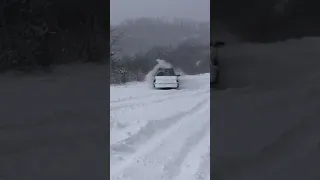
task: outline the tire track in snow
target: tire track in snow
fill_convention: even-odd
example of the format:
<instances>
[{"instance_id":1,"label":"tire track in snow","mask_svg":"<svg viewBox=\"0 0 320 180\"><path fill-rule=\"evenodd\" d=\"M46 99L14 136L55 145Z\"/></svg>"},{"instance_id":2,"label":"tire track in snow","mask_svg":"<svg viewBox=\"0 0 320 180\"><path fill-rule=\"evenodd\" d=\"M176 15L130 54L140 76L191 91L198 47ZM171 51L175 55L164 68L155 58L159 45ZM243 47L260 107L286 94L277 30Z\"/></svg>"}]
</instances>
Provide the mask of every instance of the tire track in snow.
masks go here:
<instances>
[{"instance_id":1,"label":"tire track in snow","mask_svg":"<svg viewBox=\"0 0 320 180\"><path fill-rule=\"evenodd\" d=\"M150 98L152 96L166 95L175 94L187 91L192 91L195 89L189 90L191 89L183 89L185 88L176 90L175 89L169 90L165 90L155 89L153 90L157 92L154 92L142 95L135 96L131 96L117 99L116 100L112 100L111 99L110 104L114 104L123 103L125 102L143 99ZM200 89L201 87L201 86L197 88ZM208 83L209 85L209 80Z\"/></svg>"},{"instance_id":2,"label":"tire track in snow","mask_svg":"<svg viewBox=\"0 0 320 180\"><path fill-rule=\"evenodd\" d=\"M110 111L112 111L117 110L125 108L130 108L143 106L147 106L148 104L155 103L163 102L167 100L180 98L184 98L186 96L195 96L202 93L210 92L210 89L199 89L201 90L193 91L195 90L190 90L183 92L179 92L171 93L165 97L159 96L161 97L157 97L151 100L149 99L145 99L144 101L131 103L127 104L125 104L117 106L112 106L111 104Z\"/></svg>"},{"instance_id":3,"label":"tire track in snow","mask_svg":"<svg viewBox=\"0 0 320 180\"><path fill-rule=\"evenodd\" d=\"M190 137L185 140L186 143L184 145L179 153L179 156L173 161L166 165L165 169L166 173L167 174L165 179L167 179L187 180L186 178L190 176L185 176L185 173L190 172L190 175L195 175L195 171L194 173L189 169L180 169L182 168L192 164L200 164L200 162L195 162L194 158L198 156L199 161L201 159L201 155L204 154L208 149L209 148L210 140L208 137L210 137L210 121L208 118L207 120L201 128L200 130L199 130ZM179 175L183 176L182 179L179 177L177 178L175 177ZM202 153L201 150L202 152L204 147L205 151L204 153ZM205 141L200 142L203 138L204 140ZM209 110L207 114L210 114Z\"/></svg>"},{"instance_id":4,"label":"tire track in snow","mask_svg":"<svg viewBox=\"0 0 320 180\"><path fill-rule=\"evenodd\" d=\"M151 174L152 178L150 179L156 180L155 178L162 179L166 178L162 175L173 177L177 174L172 170L168 169L168 167L174 167L178 163L182 163L182 160L187 156L188 152L197 141L202 138L204 134L197 134L205 132L203 128L209 128L209 115L210 111L209 98L207 98L199 105L187 116L183 116L179 122L175 125L170 127L168 130L157 136L151 138L142 146L140 146L139 151L130 156L127 156L125 162L121 163L111 166L111 179L119 179L126 178L123 176L127 176L131 175L129 179L135 180L135 175L138 180L146 180L151 178L149 177L140 177L143 176L148 176L143 173L145 171L147 172L156 170L160 168L160 173ZM181 155L179 155L175 158L167 159L166 154L162 154L169 150L169 155L175 155L181 151ZM189 143L185 141L187 137L191 137L191 141ZM190 130L196 131L190 135ZM164 156L163 158L155 157L158 156ZM175 147L175 143L181 144L176 146ZM161 160L163 164L161 164ZM139 173L138 175L135 173Z\"/></svg>"},{"instance_id":5,"label":"tire track in snow","mask_svg":"<svg viewBox=\"0 0 320 180\"><path fill-rule=\"evenodd\" d=\"M174 179L177 180L205 180L210 172L210 126L208 122L208 126L204 128L204 130L202 134L201 134L202 138L201 140L197 139L198 142L193 150L188 153L188 155L182 163L179 175ZM200 134L201 132L199 132L199 136Z\"/></svg>"},{"instance_id":6,"label":"tire track in snow","mask_svg":"<svg viewBox=\"0 0 320 180\"><path fill-rule=\"evenodd\" d=\"M155 134L159 133L177 123L183 119L185 117L197 111L201 108L202 108L206 101L208 95L204 94L205 97L200 100L191 108L181 112L181 111L175 114L163 119L157 120L152 120L148 121L148 124L141 128L141 130L132 136L124 140L110 146L111 152L135 152L134 148L144 143L149 139L153 137Z\"/></svg>"},{"instance_id":7,"label":"tire track in snow","mask_svg":"<svg viewBox=\"0 0 320 180\"><path fill-rule=\"evenodd\" d=\"M202 155L202 160L203 160L200 165L195 175L196 175L195 179L198 180L210 180L210 149L209 152L207 152L203 157Z\"/></svg>"},{"instance_id":8,"label":"tire track in snow","mask_svg":"<svg viewBox=\"0 0 320 180\"><path fill-rule=\"evenodd\" d=\"M173 93L174 93L176 92L171 92L174 90L170 90L170 92L165 92L167 93L156 91L158 92L149 93L144 95L138 96L131 96L123 98L121 98L116 100L112 100L111 99L110 104L115 104L125 102L141 99L150 98L152 96L165 95L169 95Z\"/></svg>"}]
</instances>

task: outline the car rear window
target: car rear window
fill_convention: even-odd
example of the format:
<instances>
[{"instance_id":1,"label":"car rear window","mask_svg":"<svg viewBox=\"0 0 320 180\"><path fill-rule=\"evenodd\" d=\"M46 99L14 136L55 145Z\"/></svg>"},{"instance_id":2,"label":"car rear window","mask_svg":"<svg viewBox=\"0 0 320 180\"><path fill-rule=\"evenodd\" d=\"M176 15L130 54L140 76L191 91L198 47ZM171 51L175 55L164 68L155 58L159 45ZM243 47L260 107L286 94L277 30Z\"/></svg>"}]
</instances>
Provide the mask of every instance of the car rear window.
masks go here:
<instances>
[{"instance_id":1,"label":"car rear window","mask_svg":"<svg viewBox=\"0 0 320 180\"><path fill-rule=\"evenodd\" d=\"M172 69L162 69L158 71L157 76L175 76L174 70Z\"/></svg>"}]
</instances>

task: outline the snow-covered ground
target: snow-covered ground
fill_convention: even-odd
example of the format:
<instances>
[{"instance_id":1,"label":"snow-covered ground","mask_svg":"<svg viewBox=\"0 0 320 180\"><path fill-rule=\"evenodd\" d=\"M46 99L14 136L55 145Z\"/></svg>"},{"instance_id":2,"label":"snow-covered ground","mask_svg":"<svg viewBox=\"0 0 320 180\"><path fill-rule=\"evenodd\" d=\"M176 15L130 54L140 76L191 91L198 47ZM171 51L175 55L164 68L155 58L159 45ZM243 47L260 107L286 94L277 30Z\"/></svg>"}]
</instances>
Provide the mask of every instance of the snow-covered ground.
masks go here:
<instances>
[{"instance_id":1,"label":"snow-covered ground","mask_svg":"<svg viewBox=\"0 0 320 180\"><path fill-rule=\"evenodd\" d=\"M146 83L131 83L127 85L117 86L111 86L110 105L110 173L111 180L210 180L210 74L204 74L195 76L181 76L182 85L180 90L154 90Z\"/></svg>"}]
</instances>

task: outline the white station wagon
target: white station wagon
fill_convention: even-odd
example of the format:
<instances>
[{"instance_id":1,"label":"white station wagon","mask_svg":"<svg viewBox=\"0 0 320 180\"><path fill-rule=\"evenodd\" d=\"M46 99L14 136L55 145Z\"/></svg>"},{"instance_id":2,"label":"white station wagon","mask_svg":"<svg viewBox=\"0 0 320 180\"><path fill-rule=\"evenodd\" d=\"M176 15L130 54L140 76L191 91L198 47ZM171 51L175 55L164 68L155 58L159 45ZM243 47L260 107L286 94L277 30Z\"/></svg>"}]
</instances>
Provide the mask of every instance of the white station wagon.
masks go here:
<instances>
[{"instance_id":1,"label":"white station wagon","mask_svg":"<svg viewBox=\"0 0 320 180\"><path fill-rule=\"evenodd\" d=\"M159 68L155 74L154 78L153 83L154 88L159 89L165 89L163 88L170 89L178 89L179 87L179 80L178 78L180 75L175 74L175 72L173 68Z\"/></svg>"}]
</instances>

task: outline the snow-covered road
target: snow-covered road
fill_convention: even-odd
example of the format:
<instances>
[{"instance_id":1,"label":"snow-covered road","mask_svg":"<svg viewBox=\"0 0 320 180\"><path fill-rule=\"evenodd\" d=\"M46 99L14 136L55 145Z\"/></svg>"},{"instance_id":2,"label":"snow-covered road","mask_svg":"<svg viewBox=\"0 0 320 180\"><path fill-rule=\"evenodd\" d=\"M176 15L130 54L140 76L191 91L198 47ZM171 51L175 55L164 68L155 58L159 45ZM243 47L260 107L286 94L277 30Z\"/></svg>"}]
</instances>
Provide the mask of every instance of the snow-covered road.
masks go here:
<instances>
[{"instance_id":1,"label":"snow-covered road","mask_svg":"<svg viewBox=\"0 0 320 180\"><path fill-rule=\"evenodd\" d=\"M150 89L146 83L135 83L122 86L111 86L110 107L110 174L111 180L204 180L210 179L210 74L204 74L202 75L181 77L182 85L180 90L158 90Z\"/></svg>"}]
</instances>

